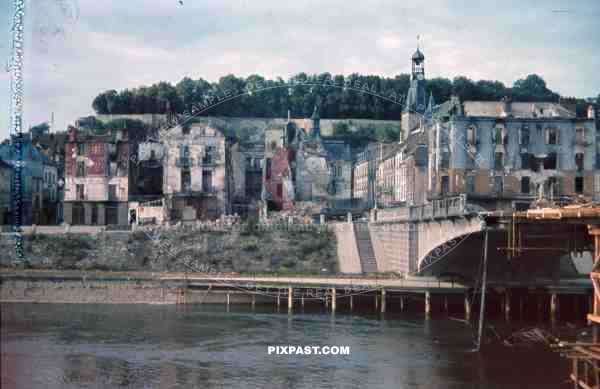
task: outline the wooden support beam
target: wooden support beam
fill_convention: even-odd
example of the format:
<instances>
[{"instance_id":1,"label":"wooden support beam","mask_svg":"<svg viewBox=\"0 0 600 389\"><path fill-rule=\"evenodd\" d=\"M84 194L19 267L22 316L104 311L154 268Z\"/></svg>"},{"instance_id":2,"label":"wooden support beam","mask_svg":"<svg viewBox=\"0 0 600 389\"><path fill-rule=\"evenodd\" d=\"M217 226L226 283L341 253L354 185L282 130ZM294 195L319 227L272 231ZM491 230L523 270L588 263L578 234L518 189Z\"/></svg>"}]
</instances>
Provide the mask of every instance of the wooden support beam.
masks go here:
<instances>
[{"instance_id":1,"label":"wooden support beam","mask_svg":"<svg viewBox=\"0 0 600 389\"><path fill-rule=\"evenodd\" d=\"M510 293L508 289L505 291L504 298L504 313L505 319L508 323L510 321L511 301L510 296L511 298Z\"/></svg>"},{"instance_id":2,"label":"wooden support beam","mask_svg":"<svg viewBox=\"0 0 600 389\"><path fill-rule=\"evenodd\" d=\"M425 312L426 316L430 316L431 312L431 294L428 290L426 293L425 291Z\"/></svg>"},{"instance_id":3,"label":"wooden support beam","mask_svg":"<svg viewBox=\"0 0 600 389\"><path fill-rule=\"evenodd\" d=\"M470 321L471 315L471 305L468 296L469 295L465 293L464 300L465 319L465 320Z\"/></svg>"},{"instance_id":4,"label":"wooden support beam","mask_svg":"<svg viewBox=\"0 0 600 389\"><path fill-rule=\"evenodd\" d=\"M385 289L381 289L381 313L385 313L386 311L386 293Z\"/></svg>"},{"instance_id":5,"label":"wooden support beam","mask_svg":"<svg viewBox=\"0 0 600 389\"><path fill-rule=\"evenodd\" d=\"M552 321L555 321L557 317L558 311L558 296L555 292L551 294L550 303L550 316Z\"/></svg>"},{"instance_id":6,"label":"wooden support beam","mask_svg":"<svg viewBox=\"0 0 600 389\"><path fill-rule=\"evenodd\" d=\"M331 311L334 312L336 311L336 290L337 289L333 288L331 290Z\"/></svg>"}]
</instances>

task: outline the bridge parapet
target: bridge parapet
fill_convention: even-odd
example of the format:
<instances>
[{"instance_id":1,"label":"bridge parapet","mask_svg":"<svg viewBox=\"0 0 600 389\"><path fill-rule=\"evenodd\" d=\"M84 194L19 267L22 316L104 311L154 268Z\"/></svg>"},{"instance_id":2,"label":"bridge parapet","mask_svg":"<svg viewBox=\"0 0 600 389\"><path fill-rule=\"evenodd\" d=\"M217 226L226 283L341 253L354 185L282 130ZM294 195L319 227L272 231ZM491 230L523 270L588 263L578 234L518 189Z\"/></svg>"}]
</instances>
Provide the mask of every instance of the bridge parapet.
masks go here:
<instances>
[{"instance_id":1,"label":"bridge parapet","mask_svg":"<svg viewBox=\"0 0 600 389\"><path fill-rule=\"evenodd\" d=\"M429 203L421 205L381 209L377 210L377 214L375 222L405 222L410 221L414 222L448 218L449 217L458 217L468 215L467 206L466 195L462 194L460 195L434 200Z\"/></svg>"},{"instance_id":2,"label":"bridge parapet","mask_svg":"<svg viewBox=\"0 0 600 389\"><path fill-rule=\"evenodd\" d=\"M462 194L461 195L434 200L427 204L410 207L410 220L415 221L437 219L460 216L465 216L467 212L466 201L466 195Z\"/></svg>"}]
</instances>

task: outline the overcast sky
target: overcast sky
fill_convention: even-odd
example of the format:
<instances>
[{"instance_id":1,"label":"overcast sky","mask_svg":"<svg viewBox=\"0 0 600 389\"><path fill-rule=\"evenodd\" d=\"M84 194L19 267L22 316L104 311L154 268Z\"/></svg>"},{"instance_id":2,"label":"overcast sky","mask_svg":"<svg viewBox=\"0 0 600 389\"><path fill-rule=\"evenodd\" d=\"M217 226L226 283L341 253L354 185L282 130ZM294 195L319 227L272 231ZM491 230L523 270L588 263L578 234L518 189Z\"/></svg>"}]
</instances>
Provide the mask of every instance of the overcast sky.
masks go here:
<instances>
[{"instance_id":1,"label":"overcast sky","mask_svg":"<svg viewBox=\"0 0 600 389\"><path fill-rule=\"evenodd\" d=\"M473 79L497 79L510 86L517 79L532 73L540 74L551 89L568 96L589 97L600 94L600 0L455 0L391 1L216 0L151 0L27 0L25 76L25 122L27 126L48 120L55 113L55 129L60 130L80 116L93 113L91 102L98 93L107 89L130 88L163 80L175 83L185 76L213 81L229 73L244 76L255 73L271 77L287 77L298 72L367 73L389 76L409 72L417 34L421 35L421 45L426 57L426 77L465 75ZM8 133L9 74L5 70L10 51L10 0L0 1L1 25L5 38L0 45L3 61L0 91L2 138Z\"/></svg>"}]
</instances>

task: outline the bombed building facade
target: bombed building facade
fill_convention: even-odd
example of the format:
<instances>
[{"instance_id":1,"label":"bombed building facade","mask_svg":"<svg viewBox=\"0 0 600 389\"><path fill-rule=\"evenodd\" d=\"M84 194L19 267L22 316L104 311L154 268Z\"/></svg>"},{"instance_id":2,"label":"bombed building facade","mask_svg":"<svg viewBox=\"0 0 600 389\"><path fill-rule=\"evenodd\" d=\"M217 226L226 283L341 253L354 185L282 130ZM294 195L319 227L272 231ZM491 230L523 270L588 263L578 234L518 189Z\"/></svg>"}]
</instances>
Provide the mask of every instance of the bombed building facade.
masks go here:
<instances>
[{"instance_id":1,"label":"bombed building facade","mask_svg":"<svg viewBox=\"0 0 600 389\"><path fill-rule=\"evenodd\" d=\"M116 225L125 226L129 225L128 204L129 149L127 129L96 130L79 128L71 128L68 132L65 147L65 174L64 219L65 223L77 225Z\"/></svg>"},{"instance_id":2,"label":"bombed building facade","mask_svg":"<svg viewBox=\"0 0 600 389\"><path fill-rule=\"evenodd\" d=\"M509 98L501 101L462 101L456 96L437 106L431 95L426 103L424 55L418 48L412 57L411 82L401 119L402 135L399 144L386 153L378 165L376 179L377 205L383 207L419 204L444 197L466 194L470 203L477 204L484 209L527 209L533 201L543 199L562 202L600 200L600 141L595 110L590 106L585 117L577 117L575 113L558 103L544 102L511 102ZM365 196L365 184L357 181L353 196ZM354 176L364 176L366 169L363 161L354 167Z\"/></svg>"},{"instance_id":3,"label":"bombed building facade","mask_svg":"<svg viewBox=\"0 0 600 389\"><path fill-rule=\"evenodd\" d=\"M209 124L192 123L188 126L177 126L168 130L168 134L161 134L161 141L164 152L162 156L163 176L163 195L170 213L168 218L176 220L214 219L228 212L228 192L226 176L226 138L220 130Z\"/></svg>"},{"instance_id":4,"label":"bombed building facade","mask_svg":"<svg viewBox=\"0 0 600 389\"><path fill-rule=\"evenodd\" d=\"M286 210L295 209L300 206L305 206L320 210L324 209L331 210L345 207L352 199L352 157L349 143L339 140L322 138L320 130L320 118L318 107L315 106L310 122L310 128L300 128L288 118L286 126L268 128L265 132L265 163L262 199L269 210Z\"/></svg>"}]
</instances>

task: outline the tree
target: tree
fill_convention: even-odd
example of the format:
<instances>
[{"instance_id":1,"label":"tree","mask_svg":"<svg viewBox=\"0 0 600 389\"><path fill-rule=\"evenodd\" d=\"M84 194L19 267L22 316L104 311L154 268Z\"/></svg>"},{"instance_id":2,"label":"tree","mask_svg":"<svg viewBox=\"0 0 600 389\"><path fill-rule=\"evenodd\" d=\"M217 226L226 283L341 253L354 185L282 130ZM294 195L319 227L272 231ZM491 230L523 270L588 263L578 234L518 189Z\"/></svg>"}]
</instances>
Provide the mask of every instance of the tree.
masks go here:
<instances>
[{"instance_id":1,"label":"tree","mask_svg":"<svg viewBox=\"0 0 600 389\"><path fill-rule=\"evenodd\" d=\"M410 85L410 74L399 74L392 78L375 75L363 75L356 73L346 76L327 73L315 74L297 73L287 82L280 78L271 80L257 74L244 78L229 74L212 83L200 78L196 80L185 77L174 86L167 82L161 82L132 89L103 91L93 99L92 106L98 114L162 113L191 111L193 104L205 104L206 99L213 98L213 103L199 115L210 115L260 117L285 117L287 110L292 109L292 115L298 117L311 115L315 104L320 104L321 117L330 119L341 118L360 118L398 120L405 102L403 98ZM427 94L432 93L435 101L440 104L448 100L451 94L456 94L463 100L478 100L497 101L509 95L515 101L558 101L559 95L548 89L544 80L536 75L529 75L525 78L517 80L511 89L500 82L492 80L475 81L461 75L451 80L440 77L427 80L425 86ZM215 105L217 95L222 99L226 90L229 96L240 96ZM336 87L333 82L324 82L333 79Z\"/></svg>"},{"instance_id":2,"label":"tree","mask_svg":"<svg viewBox=\"0 0 600 389\"><path fill-rule=\"evenodd\" d=\"M452 86L453 93L459 97L461 101L470 100L477 100L477 94L476 87L472 80L468 78L463 76L459 76L454 78Z\"/></svg>"},{"instance_id":3,"label":"tree","mask_svg":"<svg viewBox=\"0 0 600 389\"><path fill-rule=\"evenodd\" d=\"M558 101L559 95L548 89L544 80L539 76L535 74L531 74L524 79L519 79L513 84L512 95L513 100L520 101L544 101L548 102L553 101Z\"/></svg>"}]
</instances>

